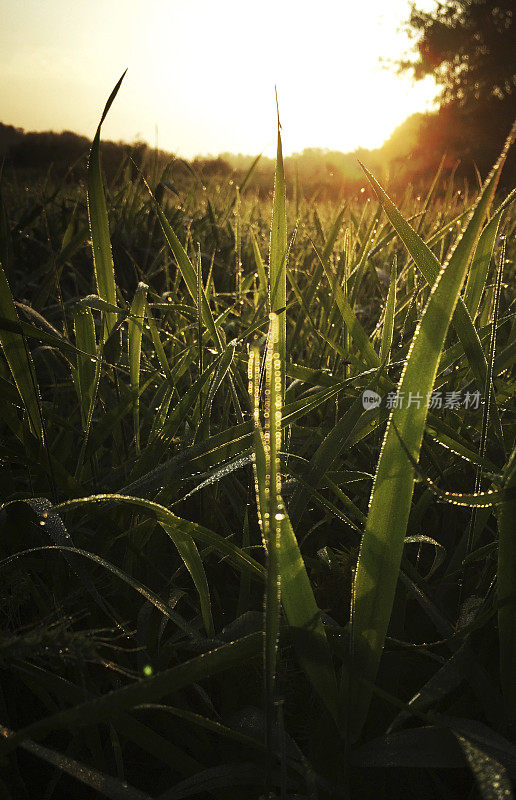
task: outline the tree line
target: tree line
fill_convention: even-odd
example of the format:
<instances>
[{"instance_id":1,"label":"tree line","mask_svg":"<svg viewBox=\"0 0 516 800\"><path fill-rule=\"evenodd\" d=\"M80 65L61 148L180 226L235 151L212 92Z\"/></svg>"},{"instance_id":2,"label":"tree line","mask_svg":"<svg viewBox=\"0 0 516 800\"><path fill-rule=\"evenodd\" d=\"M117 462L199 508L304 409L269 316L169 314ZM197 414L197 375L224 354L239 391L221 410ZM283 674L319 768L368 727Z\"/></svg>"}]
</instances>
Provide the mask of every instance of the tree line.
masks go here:
<instances>
[{"instance_id":1,"label":"tree line","mask_svg":"<svg viewBox=\"0 0 516 800\"><path fill-rule=\"evenodd\" d=\"M364 182L358 159L362 160L393 191L412 182L415 189L422 188L431 180L444 153L444 168L466 182L476 181L478 175L485 176L498 154L516 116L516 27L513 0L437 0L432 11L421 11L414 2L406 26L414 41L413 57L398 62L399 71L410 71L416 80L432 74L442 89L439 109L433 113L413 115L403 122L381 148L347 153L310 148L285 160L291 194L300 188L310 196L333 199L359 191ZM69 131L34 133L0 123L0 160L13 169L38 173L52 171L55 177L75 180L84 176L90 140ZM237 182L253 161L254 155L224 153L217 157L197 158L189 163L170 153L153 151L143 142L128 143L107 141L102 144L103 168L109 181L131 176L134 163L141 166L153 159L154 166L168 170L169 176L180 185L191 180L200 182L233 176ZM262 157L252 180L256 192L267 195L272 184L273 161ZM502 178L506 186L514 185L516 174L516 156L511 154Z\"/></svg>"}]
</instances>

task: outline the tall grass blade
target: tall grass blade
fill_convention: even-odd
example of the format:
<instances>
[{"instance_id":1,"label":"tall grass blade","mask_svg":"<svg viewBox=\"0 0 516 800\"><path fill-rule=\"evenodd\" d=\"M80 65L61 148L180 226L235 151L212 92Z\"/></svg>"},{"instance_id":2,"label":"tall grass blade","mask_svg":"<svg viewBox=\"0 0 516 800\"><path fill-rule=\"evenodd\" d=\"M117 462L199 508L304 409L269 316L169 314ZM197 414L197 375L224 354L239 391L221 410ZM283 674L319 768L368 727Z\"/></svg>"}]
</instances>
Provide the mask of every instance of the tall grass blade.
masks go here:
<instances>
[{"instance_id":1,"label":"tall grass blade","mask_svg":"<svg viewBox=\"0 0 516 800\"><path fill-rule=\"evenodd\" d=\"M251 239L254 259L258 275L258 284L260 296L265 299L267 299L267 290L268 284L265 266L260 251L256 236L253 231L251 233Z\"/></svg>"},{"instance_id":2,"label":"tall grass blade","mask_svg":"<svg viewBox=\"0 0 516 800\"><path fill-rule=\"evenodd\" d=\"M266 745L270 753L272 746L272 736L275 720L274 692L275 688L277 651L279 632L281 588L279 566L279 550L281 491L281 481L279 455L281 444L281 375L279 349L279 316L271 312L268 342L265 359L266 367L266 381L265 432L263 438L259 418L259 361L257 349L251 351L249 365L250 389L255 425L255 450L254 469L263 542L267 555L267 572L265 592L264 689L265 695Z\"/></svg>"},{"instance_id":3,"label":"tall grass blade","mask_svg":"<svg viewBox=\"0 0 516 800\"><path fill-rule=\"evenodd\" d=\"M418 459L428 410L424 400L432 391L441 352L478 235L507 151L507 146L490 175L448 262L444 265L434 284L409 351L408 358L399 383L398 391L408 398L418 396L423 400L418 409L416 404L394 407L389 418L372 490L366 526L360 549L353 589L352 616L352 639L353 673L362 675L368 683L357 682L351 694L352 737L357 738L361 731L370 705L371 689L377 674L393 603L413 491L414 469L400 442L400 436L414 461ZM392 221L400 236L398 221L395 217Z\"/></svg>"},{"instance_id":4,"label":"tall grass blade","mask_svg":"<svg viewBox=\"0 0 516 800\"><path fill-rule=\"evenodd\" d=\"M300 663L304 671L338 728L343 730L344 724L339 703L337 681L326 634L298 543L287 513L282 506L279 512L284 514L280 521L280 541L279 564L282 592L282 603Z\"/></svg>"},{"instance_id":5,"label":"tall grass blade","mask_svg":"<svg viewBox=\"0 0 516 800\"><path fill-rule=\"evenodd\" d=\"M25 342L25 338L20 330L16 332L0 327L0 342L9 368L28 416L30 431L42 442L44 437L41 413L39 391L31 357ZM19 328L18 317L9 285L1 263L0 265L0 317Z\"/></svg>"},{"instance_id":6,"label":"tall grass blade","mask_svg":"<svg viewBox=\"0 0 516 800\"><path fill-rule=\"evenodd\" d=\"M140 449L139 397L140 377L140 368L143 328L143 323L145 316L148 288L147 284L140 282L136 290L131 306L128 324L128 334L129 366L130 382L133 399L133 411L134 433L137 453Z\"/></svg>"},{"instance_id":7,"label":"tall grass blade","mask_svg":"<svg viewBox=\"0 0 516 800\"><path fill-rule=\"evenodd\" d=\"M97 361L97 346L93 314L89 308L76 304L73 309L75 338L77 349L77 386L79 399L81 406L81 413L84 427L88 418L89 409L92 401L95 375L95 365Z\"/></svg>"},{"instance_id":8,"label":"tall grass blade","mask_svg":"<svg viewBox=\"0 0 516 800\"><path fill-rule=\"evenodd\" d=\"M384 319L380 351L380 363L387 364L390 357L390 352L392 344L394 327L394 321L396 302L397 259L395 256L391 271L388 295L384 315Z\"/></svg>"},{"instance_id":9,"label":"tall grass blade","mask_svg":"<svg viewBox=\"0 0 516 800\"><path fill-rule=\"evenodd\" d=\"M238 188L240 196L242 195L251 179L254 172L262 156L262 153L259 153L254 159L248 169L243 179Z\"/></svg>"},{"instance_id":10,"label":"tall grass blade","mask_svg":"<svg viewBox=\"0 0 516 800\"><path fill-rule=\"evenodd\" d=\"M383 206L391 223L404 243L418 268L429 285L433 287L439 274L441 266L437 258L401 214L380 185L367 169L362 165L367 177ZM500 173L516 133L516 128L513 128L497 163L492 171L468 221L458 245L459 252L452 254L457 258L467 257L468 263L473 255L481 234L482 226L494 196ZM484 387L487 374L487 361L476 330L463 300L460 296L453 316L453 324L458 336L462 341L467 358L480 390ZM494 402L494 418L498 439L502 438L499 415Z\"/></svg>"},{"instance_id":11,"label":"tall grass blade","mask_svg":"<svg viewBox=\"0 0 516 800\"><path fill-rule=\"evenodd\" d=\"M472 319L475 319L485 285L501 219L502 212L500 209L492 218L483 230L478 243L473 261L468 276L464 293L464 303Z\"/></svg>"},{"instance_id":12,"label":"tall grass blade","mask_svg":"<svg viewBox=\"0 0 516 800\"><path fill-rule=\"evenodd\" d=\"M101 127L118 92L125 75L125 70L107 101L92 144L88 163L87 180L87 202L92 244L94 267L97 289L99 296L111 305L116 306L116 287L107 211L101 168L100 147L100 141ZM104 342L108 337L116 322L116 314L105 311L103 336Z\"/></svg>"},{"instance_id":13,"label":"tall grass blade","mask_svg":"<svg viewBox=\"0 0 516 800\"><path fill-rule=\"evenodd\" d=\"M493 375L496 347L496 341L502 280L505 258L505 243L503 243L501 252L499 265L497 271L494 291L493 310L491 323L492 327L488 355L488 370L484 390L485 403L483 407L479 447L479 457L480 463L477 468L475 482L475 492L479 493L482 482L487 445L491 406L491 396L494 392L489 391L493 385ZM477 520L477 512L474 508L471 517L467 541L466 557L470 554L476 537L475 532ZM467 583L464 578L463 587Z\"/></svg>"},{"instance_id":14,"label":"tall grass blade","mask_svg":"<svg viewBox=\"0 0 516 800\"><path fill-rule=\"evenodd\" d=\"M270 311L278 314L279 318L278 351L281 364L281 396L283 400L285 391L286 347L286 275L287 241L286 198L286 190L282 151L281 128L278 111L277 150L272 218L270 236L269 263L269 275Z\"/></svg>"},{"instance_id":15,"label":"tall grass blade","mask_svg":"<svg viewBox=\"0 0 516 800\"><path fill-rule=\"evenodd\" d=\"M258 512L265 543L270 554L270 538L274 535L277 549L274 576L268 575L268 581L274 581L271 602L279 601L281 587L281 600L291 632L300 664L337 726L342 724L339 708L337 683L327 640L320 614L292 526L279 491L275 500L271 506L270 488L274 478L279 485L279 459L276 472L268 472L271 467L271 455L268 451L270 438L262 432L259 415L259 358L257 348L250 351L249 370L251 398L253 403L255 428L254 441L254 466ZM275 617L269 621L272 628L269 642L270 652L269 661L275 666L275 648L272 636L277 634L274 625ZM272 362L272 368L276 375L275 384L276 401L279 390L279 358L277 352ZM266 421L271 418L271 409L267 402L266 407ZM281 412L276 408L277 424L281 421ZM272 524L277 530L271 534ZM272 317L271 328L275 324ZM273 512L274 520L270 519Z\"/></svg>"}]
</instances>

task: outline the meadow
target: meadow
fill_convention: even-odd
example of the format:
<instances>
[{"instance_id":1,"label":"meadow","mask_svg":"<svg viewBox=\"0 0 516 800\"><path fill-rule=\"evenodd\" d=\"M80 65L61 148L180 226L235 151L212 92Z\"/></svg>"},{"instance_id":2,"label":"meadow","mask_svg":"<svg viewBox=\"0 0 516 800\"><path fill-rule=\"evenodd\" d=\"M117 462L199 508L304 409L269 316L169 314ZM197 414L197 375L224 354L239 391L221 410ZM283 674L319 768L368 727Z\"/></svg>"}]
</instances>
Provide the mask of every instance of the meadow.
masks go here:
<instances>
[{"instance_id":1,"label":"meadow","mask_svg":"<svg viewBox=\"0 0 516 800\"><path fill-rule=\"evenodd\" d=\"M180 187L150 154L140 169L128 159L110 183L102 178L101 127L121 83L110 96L90 152L85 186L50 179L30 184L22 174L5 169L0 186L0 431L0 532L0 795L4 798L111 798L115 800L373 798L510 798L516 769L516 537L514 195L496 189L512 137L489 175L471 185L455 179L437 153L434 179L421 195L408 184L394 199L365 166L362 191L339 202L313 199L309 187L285 182L279 123L273 197L263 198L253 188L253 169L239 179L191 170Z\"/></svg>"}]
</instances>

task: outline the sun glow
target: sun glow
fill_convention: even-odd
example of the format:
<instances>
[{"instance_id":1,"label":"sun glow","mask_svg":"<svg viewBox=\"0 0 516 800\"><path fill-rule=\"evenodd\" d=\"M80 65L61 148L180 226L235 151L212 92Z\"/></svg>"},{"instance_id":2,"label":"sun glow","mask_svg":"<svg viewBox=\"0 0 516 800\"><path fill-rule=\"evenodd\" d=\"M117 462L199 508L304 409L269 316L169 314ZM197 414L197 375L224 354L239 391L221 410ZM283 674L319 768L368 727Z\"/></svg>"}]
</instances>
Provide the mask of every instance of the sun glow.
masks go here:
<instances>
[{"instance_id":1,"label":"sun glow","mask_svg":"<svg viewBox=\"0 0 516 800\"><path fill-rule=\"evenodd\" d=\"M132 140L140 137L154 144L157 134L159 146L187 157L200 153L273 151L275 120L274 86L277 85L286 154L315 146L343 151L379 146L409 114L430 108L436 96L435 83L430 79L416 84L384 66L405 52L410 41L399 28L409 12L409 0L370 0L366 3L320 1L316 3L265 1L259 5L233 0L191 0L187 3L168 0L113 0L109 3L50 0L44 4L31 0L22 5L0 0L5 21L0 60L5 85L1 94L0 121L32 129L71 129L92 136L106 97L125 66L130 67L122 89L103 128L105 138Z\"/></svg>"}]
</instances>

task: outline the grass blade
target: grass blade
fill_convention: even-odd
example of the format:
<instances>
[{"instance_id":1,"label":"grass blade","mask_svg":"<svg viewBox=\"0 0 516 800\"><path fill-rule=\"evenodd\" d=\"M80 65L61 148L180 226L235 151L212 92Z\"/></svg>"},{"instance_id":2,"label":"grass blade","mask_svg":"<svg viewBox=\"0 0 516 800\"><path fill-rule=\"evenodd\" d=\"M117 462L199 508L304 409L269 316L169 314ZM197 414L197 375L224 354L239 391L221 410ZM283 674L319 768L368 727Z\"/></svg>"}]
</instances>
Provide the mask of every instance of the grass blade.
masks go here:
<instances>
[{"instance_id":1,"label":"grass blade","mask_svg":"<svg viewBox=\"0 0 516 800\"><path fill-rule=\"evenodd\" d=\"M496 213L485 227L480 237L468 277L464 293L464 303L472 319L475 319L485 285L501 218L502 212L501 210Z\"/></svg>"},{"instance_id":2,"label":"grass blade","mask_svg":"<svg viewBox=\"0 0 516 800\"><path fill-rule=\"evenodd\" d=\"M95 330L93 315L89 308L76 304L73 309L74 319L75 339L77 347L77 372L76 379L77 391L81 408L81 413L83 429L86 429L90 409L94 394L97 353Z\"/></svg>"},{"instance_id":3,"label":"grass blade","mask_svg":"<svg viewBox=\"0 0 516 800\"><path fill-rule=\"evenodd\" d=\"M186 284L189 293L197 308L198 298L197 272L186 252L171 226L163 210L147 185L147 187L156 204L156 209L162 230L168 245L177 263L182 276ZM201 293L201 306L200 311L203 322L218 350L222 349L222 343L208 302L203 288L199 286Z\"/></svg>"},{"instance_id":4,"label":"grass blade","mask_svg":"<svg viewBox=\"0 0 516 800\"><path fill-rule=\"evenodd\" d=\"M252 176L262 156L262 152L255 157L247 171L247 172L242 181L239 187L238 187L240 195L242 195Z\"/></svg>"},{"instance_id":5,"label":"grass blade","mask_svg":"<svg viewBox=\"0 0 516 800\"><path fill-rule=\"evenodd\" d=\"M391 223L404 243L420 272L431 287L435 285L441 266L436 256L407 222L371 173L362 165L367 177L383 206ZM509 136L495 169L493 170L482 194L480 202L476 204L473 216L470 215L466 230L459 241L457 258L467 254L468 261L474 252L478 242L484 220L494 196L500 172L516 133L516 127ZM480 390L484 387L487 374L487 361L476 330L463 300L460 296L453 316L453 325L463 344L465 352ZM493 408L493 419L496 425L497 436L502 441L501 426L495 402Z\"/></svg>"},{"instance_id":6,"label":"grass blade","mask_svg":"<svg viewBox=\"0 0 516 800\"><path fill-rule=\"evenodd\" d=\"M39 393L31 357L25 343L25 337L20 333L0 328L0 341L7 362L22 401L26 409L29 421L30 430L39 440L43 441L43 428L41 416ZM9 285L1 264L0 265L0 316L12 323L18 325L18 317Z\"/></svg>"},{"instance_id":7,"label":"grass blade","mask_svg":"<svg viewBox=\"0 0 516 800\"><path fill-rule=\"evenodd\" d=\"M286 351L286 271L287 247L286 194L285 180L282 151L281 128L278 111L277 152L274 186L273 208L270 234L269 271L270 311L278 313L279 318L278 351L281 364L281 398L284 399L285 385Z\"/></svg>"},{"instance_id":8,"label":"grass blade","mask_svg":"<svg viewBox=\"0 0 516 800\"><path fill-rule=\"evenodd\" d=\"M2 264L7 273L10 274L11 265L13 260L13 251L12 240L9 222L3 200L1 186L1 172L0 175L0 264Z\"/></svg>"},{"instance_id":9,"label":"grass blade","mask_svg":"<svg viewBox=\"0 0 516 800\"><path fill-rule=\"evenodd\" d=\"M391 272L389 288L387 300L385 308L384 319L380 352L380 363L387 364L389 360L393 337L396 300L397 261L395 256Z\"/></svg>"},{"instance_id":10,"label":"grass blade","mask_svg":"<svg viewBox=\"0 0 516 800\"><path fill-rule=\"evenodd\" d=\"M342 729L343 723L340 712L336 678L326 634L298 543L287 513L282 509L283 515L280 524L280 542L279 563L282 591L282 602L301 666L338 727Z\"/></svg>"},{"instance_id":11,"label":"grass blade","mask_svg":"<svg viewBox=\"0 0 516 800\"><path fill-rule=\"evenodd\" d=\"M254 232L251 232L251 239L255 263L258 275L259 295L265 299L267 296L267 287L268 285L266 272L263 260L260 252L258 243Z\"/></svg>"},{"instance_id":12,"label":"grass blade","mask_svg":"<svg viewBox=\"0 0 516 800\"><path fill-rule=\"evenodd\" d=\"M191 536L183 533L180 528L161 522L161 526L174 543L190 574L197 590L199 597L201 612L207 635L210 637L214 635L214 628L211 607L210 592L202 560L195 544Z\"/></svg>"},{"instance_id":13,"label":"grass blade","mask_svg":"<svg viewBox=\"0 0 516 800\"><path fill-rule=\"evenodd\" d=\"M324 439L314 454L302 476L302 480L298 483L289 505L289 515L295 528L299 526L304 512L311 500L312 494L318 487L335 460L342 451L349 439L354 433L355 427L364 413L364 409L361 396L359 395ZM375 378L373 383L377 383Z\"/></svg>"},{"instance_id":14,"label":"grass blade","mask_svg":"<svg viewBox=\"0 0 516 800\"><path fill-rule=\"evenodd\" d=\"M394 408L389 418L372 490L366 526L360 549L353 590L352 623L353 672L362 675L369 683L357 682L351 696L352 738L359 738L371 701L371 686L375 680L382 652L393 603L414 485L414 469L400 442L400 436L413 460L418 461L428 409L423 402L419 409L416 405ZM488 179L470 216L469 221L450 258L437 277L410 348L406 364L397 391L425 397L432 391L441 352L466 274L471 253L480 234L480 226L491 198L506 154L505 149Z\"/></svg>"},{"instance_id":15,"label":"grass blade","mask_svg":"<svg viewBox=\"0 0 516 800\"><path fill-rule=\"evenodd\" d=\"M22 742L21 747L33 755L54 766L61 771L70 775L85 785L90 787L103 796L113 800L148 800L148 794L141 791L107 774L101 772L87 765L54 750L41 746L27 738ZM0 734L7 739L15 733L0 724Z\"/></svg>"},{"instance_id":16,"label":"grass blade","mask_svg":"<svg viewBox=\"0 0 516 800\"><path fill-rule=\"evenodd\" d=\"M498 516L498 530L499 534L498 553L497 585L499 606L498 613L499 644L500 652L500 671L503 694L510 719L516 719L516 683L514 679L516 668L516 616L515 612L516 600L516 540L514 534L514 521L516 517L516 448L506 467L504 479L506 498L500 506Z\"/></svg>"},{"instance_id":17,"label":"grass blade","mask_svg":"<svg viewBox=\"0 0 516 800\"><path fill-rule=\"evenodd\" d=\"M371 368L378 367L380 363L379 357L374 349L368 336L355 314L345 295L343 290L337 281L328 262L319 253L314 243L312 243L314 249L328 279L332 293L347 330L355 343L365 363Z\"/></svg>"},{"instance_id":18,"label":"grass blade","mask_svg":"<svg viewBox=\"0 0 516 800\"><path fill-rule=\"evenodd\" d=\"M140 449L139 410L139 396L141 351L143 328L143 323L146 307L146 301L148 286L144 283L140 282L137 288L131 305L128 329L129 369L131 390L133 397L133 410L134 432L137 453Z\"/></svg>"},{"instance_id":19,"label":"grass blade","mask_svg":"<svg viewBox=\"0 0 516 800\"><path fill-rule=\"evenodd\" d=\"M270 506L270 487L274 485L271 480L279 481L279 473L271 470L271 454L267 452L271 437L263 434L260 423L258 402L259 372L258 350L254 349L250 352L249 373L255 425L254 465L258 510L262 529L270 553L271 523L277 527L273 542L277 548L273 565L274 574L267 577L272 584L271 602L280 601L279 590L281 586L281 600L302 668L337 725L341 724L336 679L325 631L321 621L320 614L293 529L279 492L274 503ZM272 369L275 373L276 399L279 385L279 358L277 354L272 361ZM267 421L273 414L279 422L277 406L266 405ZM270 646L272 652L274 642L271 638L276 629L272 628ZM275 652L270 658L275 666ZM274 514L274 521L271 520L271 510Z\"/></svg>"},{"instance_id":20,"label":"grass blade","mask_svg":"<svg viewBox=\"0 0 516 800\"><path fill-rule=\"evenodd\" d=\"M279 349L279 316L271 312L269 335L266 356L266 384L265 435L262 434L259 418L259 362L258 351L254 349L250 353L249 370L251 398L253 404L255 425L255 448L254 469L259 516L264 547L267 554L267 572L265 592L264 688L266 727L266 745L272 759L272 735L275 719L274 692L275 686L277 651L279 632L281 588L279 566L279 541L280 529L279 522L281 499L281 482L279 458L281 443L281 379Z\"/></svg>"},{"instance_id":21,"label":"grass blade","mask_svg":"<svg viewBox=\"0 0 516 800\"><path fill-rule=\"evenodd\" d=\"M238 570L247 569L255 579L261 580L263 576L263 568L251 557L227 539L202 526L177 516L160 504L143 498L114 494L101 494L67 501L54 507L56 511L70 509L89 504L121 503L147 510L155 517L158 523L166 525L166 531L170 536L172 531L178 531L181 538L186 535L220 551Z\"/></svg>"},{"instance_id":22,"label":"grass blade","mask_svg":"<svg viewBox=\"0 0 516 800\"><path fill-rule=\"evenodd\" d=\"M0 754L11 752L28 738L39 739L44 737L53 730L83 725L91 725L110 719L111 715L130 709L139 704L152 702L192 684L235 666L258 655L262 644L262 633L255 633L203 654L179 665L163 671L150 678L134 682L120 689L111 692L99 698L56 713L29 725L8 738L0 741Z\"/></svg>"},{"instance_id":23,"label":"grass blade","mask_svg":"<svg viewBox=\"0 0 516 800\"><path fill-rule=\"evenodd\" d=\"M114 88L106 104L93 141L88 162L87 183L87 200L94 266L97 289L99 296L111 305L116 305L116 287L107 211L101 168L100 151L100 139L101 127L118 92L124 77L125 71ZM104 321L103 337L105 342L116 323L116 314L112 312L105 312Z\"/></svg>"},{"instance_id":24,"label":"grass blade","mask_svg":"<svg viewBox=\"0 0 516 800\"><path fill-rule=\"evenodd\" d=\"M159 334L157 325L148 302L147 301L145 312L149 326L152 340L159 363L168 380L172 382L172 371L168 362Z\"/></svg>"},{"instance_id":25,"label":"grass blade","mask_svg":"<svg viewBox=\"0 0 516 800\"><path fill-rule=\"evenodd\" d=\"M341 228L346 206L343 206L338 213L333 223L325 242L321 253L321 257L324 262L328 262L332 253L339 233ZM315 267L312 277L308 286L305 291L304 300L305 307L309 310L314 297L320 285L323 269L320 259ZM303 319L301 316L297 321L292 340L296 341L303 325ZM349 246L346 249L346 261L349 254Z\"/></svg>"}]
</instances>

